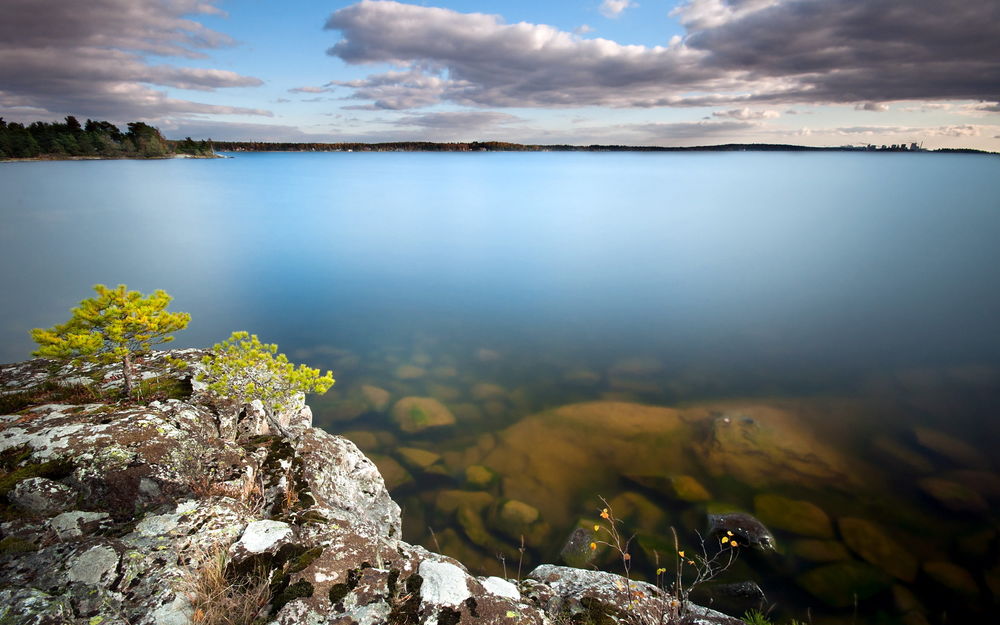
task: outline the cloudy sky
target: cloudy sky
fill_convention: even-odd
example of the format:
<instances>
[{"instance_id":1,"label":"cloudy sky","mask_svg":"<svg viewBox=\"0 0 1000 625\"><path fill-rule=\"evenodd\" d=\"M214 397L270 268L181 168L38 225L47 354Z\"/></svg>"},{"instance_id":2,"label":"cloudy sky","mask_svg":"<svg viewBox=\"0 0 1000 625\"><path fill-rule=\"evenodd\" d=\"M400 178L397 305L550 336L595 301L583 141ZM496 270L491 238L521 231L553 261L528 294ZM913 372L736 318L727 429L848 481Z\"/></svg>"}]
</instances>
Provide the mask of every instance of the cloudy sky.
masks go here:
<instances>
[{"instance_id":1,"label":"cloudy sky","mask_svg":"<svg viewBox=\"0 0 1000 625\"><path fill-rule=\"evenodd\" d=\"M117 122L144 120L161 128L168 137L294 141L499 140L534 143L690 145L747 142L831 145L923 142L925 147L972 147L1000 151L1000 1L988 0L435 0L420 1L243 0L4 0L0 31L0 115L10 121L56 120L68 114Z\"/></svg>"}]
</instances>

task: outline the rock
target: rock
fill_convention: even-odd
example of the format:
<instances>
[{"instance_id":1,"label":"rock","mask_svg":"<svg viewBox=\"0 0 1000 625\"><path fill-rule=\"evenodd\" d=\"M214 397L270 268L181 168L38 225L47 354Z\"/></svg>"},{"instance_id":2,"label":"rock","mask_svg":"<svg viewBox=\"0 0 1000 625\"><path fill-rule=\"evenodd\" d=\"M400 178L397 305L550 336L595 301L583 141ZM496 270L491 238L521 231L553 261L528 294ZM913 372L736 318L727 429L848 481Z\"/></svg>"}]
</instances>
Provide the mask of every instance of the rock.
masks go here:
<instances>
[{"instance_id":1,"label":"rock","mask_svg":"<svg viewBox=\"0 0 1000 625\"><path fill-rule=\"evenodd\" d=\"M378 454L370 454L370 458L374 462L383 478L387 489L392 492L413 481L413 477L401 464L391 457Z\"/></svg>"},{"instance_id":2,"label":"rock","mask_svg":"<svg viewBox=\"0 0 1000 625\"><path fill-rule=\"evenodd\" d=\"M427 388L429 395L438 400L444 402L453 402L457 400L462 396L462 392L458 388L448 385L432 383L427 385Z\"/></svg>"},{"instance_id":3,"label":"rock","mask_svg":"<svg viewBox=\"0 0 1000 625\"><path fill-rule=\"evenodd\" d=\"M361 391L371 410L378 412L383 412L388 405L390 400L390 395L389 391L373 385L361 385Z\"/></svg>"},{"instance_id":4,"label":"rock","mask_svg":"<svg viewBox=\"0 0 1000 625\"><path fill-rule=\"evenodd\" d=\"M843 517L839 521L840 533L848 547L863 559L895 577L907 582L914 582L918 569L917 559L908 551L889 536L875 523L863 519Z\"/></svg>"},{"instance_id":5,"label":"rock","mask_svg":"<svg viewBox=\"0 0 1000 625\"><path fill-rule=\"evenodd\" d=\"M482 489L486 489L496 482L497 476L492 470L482 465L471 465L465 469L465 481L468 486L472 488Z\"/></svg>"},{"instance_id":6,"label":"rock","mask_svg":"<svg viewBox=\"0 0 1000 625\"><path fill-rule=\"evenodd\" d=\"M548 614L553 617L559 614L567 614L583 621L597 623L658 623L666 615L676 615L668 618L686 617L684 622L693 625L742 625L743 621L686 602L682 604L676 598L648 583L625 580L619 576L604 572L549 565L542 565L533 570L528 577L547 586L559 599L545 602ZM623 600L623 586L627 598Z\"/></svg>"},{"instance_id":7,"label":"rock","mask_svg":"<svg viewBox=\"0 0 1000 625\"><path fill-rule=\"evenodd\" d=\"M966 597L975 597L979 595L979 588L973 576L966 570L950 562L935 561L924 563L922 569L932 579L949 590Z\"/></svg>"},{"instance_id":8,"label":"rock","mask_svg":"<svg viewBox=\"0 0 1000 625\"><path fill-rule=\"evenodd\" d=\"M507 397L507 391L499 385L487 383L478 383L472 387L471 392L472 397L479 401L484 401L490 399L503 399Z\"/></svg>"},{"instance_id":9,"label":"rock","mask_svg":"<svg viewBox=\"0 0 1000 625\"><path fill-rule=\"evenodd\" d=\"M809 536L821 538L831 538L835 535L832 523L826 512L811 502L786 498L775 494L759 494L754 499L754 510L758 519L769 527L776 528L804 536Z\"/></svg>"},{"instance_id":10,"label":"rock","mask_svg":"<svg viewBox=\"0 0 1000 625\"><path fill-rule=\"evenodd\" d=\"M731 476L752 487L760 489L780 484L789 484L805 488L832 488L853 493L859 490L873 488L872 477L878 472L866 468L817 436L811 429L810 420L823 418L822 414L795 413L785 407L762 404L719 404L693 408L686 412L691 420L710 416L711 433L700 450L702 463L710 474L717 476Z\"/></svg>"},{"instance_id":11,"label":"rock","mask_svg":"<svg viewBox=\"0 0 1000 625\"><path fill-rule=\"evenodd\" d=\"M476 359L483 363L495 362L501 359L501 354L494 350L486 348L481 348L476 351Z\"/></svg>"},{"instance_id":12,"label":"rock","mask_svg":"<svg viewBox=\"0 0 1000 625\"><path fill-rule=\"evenodd\" d=\"M1000 500L1000 476L992 472L972 470L958 470L949 472L944 475L945 479L958 483L973 490L986 499L992 501L996 501Z\"/></svg>"},{"instance_id":13,"label":"rock","mask_svg":"<svg viewBox=\"0 0 1000 625\"><path fill-rule=\"evenodd\" d=\"M401 430L407 433L414 433L423 431L427 429L452 425L455 423L455 417L446 407L434 398L410 396L399 400L392 409L392 416L393 420Z\"/></svg>"},{"instance_id":14,"label":"rock","mask_svg":"<svg viewBox=\"0 0 1000 625\"><path fill-rule=\"evenodd\" d=\"M624 359L618 361L610 368L608 372L610 376L647 376L656 374L662 371L663 367L662 363L655 358L638 356Z\"/></svg>"},{"instance_id":15,"label":"rock","mask_svg":"<svg viewBox=\"0 0 1000 625\"><path fill-rule=\"evenodd\" d=\"M882 457L903 468L917 474L928 474L934 470L933 464L923 455L903 444L881 434L873 440L873 447Z\"/></svg>"},{"instance_id":16,"label":"rock","mask_svg":"<svg viewBox=\"0 0 1000 625\"><path fill-rule=\"evenodd\" d=\"M411 380L420 378L426 375L426 370L418 366L405 364L407 365L401 365L394 370L394 375L397 379L404 380Z\"/></svg>"},{"instance_id":17,"label":"rock","mask_svg":"<svg viewBox=\"0 0 1000 625\"><path fill-rule=\"evenodd\" d=\"M458 370L452 366L437 366L432 368L430 372L433 377L438 378L452 378L458 376Z\"/></svg>"},{"instance_id":18,"label":"rock","mask_svg":"<svg viewBox=\"0 0 1000 625\"><path fill-rule=\"evenodd\" d=\"M497 520L497 528L509 536L516 539L520 536L529 534L531 526L539 520L540 516L538 509L523 502L515 500L509 500L501 506Z\"/></svg>"},{"instance_id":19,"label":"rock","mask_svg":"<svg viewBox=\"0 0 1000 625\"><path fill-rule=\"evenodd\" d=\"M972 469L989 469L991 464L988 458L980 451L968 443L937 430L917 425L913 430L915 438L920 445L942 456L955 464Z\"/></svg>"},{"instance_id":20,"label":"rock","mask_svg":"<svg viewBox=\"0 0 1000 625\"><path fill-rule=\"evenodd\" d=\"M892 585L892 593L895 606L898 612L904 616L911 613L916 613L926 617L927 610L917 597L906 587L898 583Z\"/></svg>"},{"instance_id":21,"label":"rock","mask_svg":"<svg viewBox=\"0 0 1000 625\"><path fill-rule=\"evenodd\" d=\"M796 582L806 591L830 606L840 608L851 606L857 600L863 600L875 595L887 588L890 584L890 578L878 569L870 565L854 561L846 561L825 565L797 576Z\"/></svg>"},{"instance_id":22,"label":"rock","mask_svg":"<svg viewBox=\"0 0 1000 625\"><path fill-rule=\"evenodd\" d=\"M831 562L852 559L847 549L842 543L830 540L808 539L799 539L791 542L791 553L803 559L815 562Z\"/></svg>"},{"instance_id":23,"label":"rock","mask_svg":"<svg viewBox=\"0 0 1000 625\"><path fill-rule=\"evenodd\" d=\"M454 514L459 508L466 507L470 508L477 512L480 512L492 504L495 498L487 492L479 491L441 490L437 494L435 502L435 507L440 511L446 514Z\"/></svg>"},{"instance_id":24,"label":"rock","mask_svg":"<svg viewBox=\"0 0 1000 625\"><path fill-rule=\"evenodd\" d=\"M481 580L481 583L486 591L492 594L518 601L522 598L516 585L504 579L497 577L488 577Z\"/></svg>"},{"instance_id":25,"label":"rock","mask_svg":"<svg viewBox=\"0 0 1000 625\"><path fill-rule=\"evenodd\" d=\"M363 451L368 452L379 450L380 445L375 434L369 431L356 430L342 432L342 436L351 441Z\"/></svg>"},{"instance_id":26,"label":"rock","mask_svg":"<svg viewBox=\"0 0 1000 625\"><path fill-rule=\"evenodd\" d=\"M422 449L411 447L401 447L396 450L398 455L405 465L412 469L422 471L426 471L441 460L440 454Z\"/></svg>"},{"instance_id":27,"label":"rock","mask_svg":"<svg viewBox=\"0 0 1000 625\"><path fill-rule=\"evenodd\" d=\"M44 516L48 516L72 509L75 505L78 494L74 489L59 482L40 477L35 477L18 481L12 492L8 493L8 499L21 509L29 513Z\"/></svg>"},{"instance_id":28,"label":"rock","mask_svg":"<svg viewBox=\"0 0 1000 625\"><path fill-rule=\"evenodd\" d=\"M290 543L294 538L294 530L288 523L271 520L260 520L249 523L244 530L239 540L229 548L229 554L233 561L240 562L251 556L265 553L274 554L283 546Z\"/></svg>"},{"instance_id":29,"label":"rock","mask_svg":"<svg viewBox=\"0 0 1000 625\"><path fill-rule=\"evenodd\" d=\"M60 540L66 540L92 534L99 531L106 531L111 524L110 514L97 512L71 511L57 515L48 521L49 526Z\"/></svg>"},{"instance_id":30,"label":"rock","mask_svg":"<svg viewBox=\"0 0 1000 625\"><path fill-rule=\"evenodd\" d=\"M612 499L608 504L616 517L626 522L629 527L652 532L661 531L666 525L667 514L651 500L640 493L632 492L624 492Z\"/></svg>"},{"instance_id":31,"label":"rock","mask_svg":"<svg viewBox=\"0 0 1000 625\"><path fill-rule=\"evenodd\" d=\"M625 476L628 480L674 499L687 502L696 502L707 501L711 499L711 495L705 487L694 477L687 475L667 476L653 475L630 474Z\"/></svg>"},{"instance_id":32,"label":"rock","mask_svg":"<svg viewBox=\"0 0 1000 625\"><path fill-rule=\"evenodd\" d=\"M602 377L600 373L587 369L574 369L565 373L563 380L569 383L582 386L592 386L597 384L601 381Z\"/></svg>"},{"instance_id":33,"label":"rock","mask_svg":"<svg viewBox=\"0 0 1000 625\"><path fill-rule=\"evenodd\" d=\"M989 504L980 494L964 485L949 480L938 478L925 478L918 481L919 488L944 507L956 512L975 513L984 513L990 510Z\"/></svg>"},{"instance_id":34,"label":"rock","mask_svg":"<svg viewBox=\"0 0 1000 625\"><path fill-rule=\"evenodd\" d=\"M761 522L751 515L740 512L723 514L708 514L709 535L721 536L727 542L734 542L738 540L740 545L753 547L764 551L775 550L775 541L773 535Z\"/></svg>"}]
</instances>

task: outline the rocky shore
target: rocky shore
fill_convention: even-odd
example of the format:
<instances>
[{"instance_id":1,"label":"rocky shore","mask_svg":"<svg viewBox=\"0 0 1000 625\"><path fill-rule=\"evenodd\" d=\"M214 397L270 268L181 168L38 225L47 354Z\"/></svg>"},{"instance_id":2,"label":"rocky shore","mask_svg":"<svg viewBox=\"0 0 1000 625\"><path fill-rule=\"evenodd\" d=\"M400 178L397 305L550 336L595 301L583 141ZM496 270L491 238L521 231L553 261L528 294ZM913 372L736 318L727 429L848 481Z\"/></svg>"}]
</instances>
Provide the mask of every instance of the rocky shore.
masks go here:
<instances>
[{"instance_id":1,"label":"rocky shore","mask_svg":"<svg viewBox=\"0 0 1000 625\"><path fill-rule=\"evenodd\" d=\"M659 588L605 572L549 565L540 565L521 579L473 576L461 562L402 541L400 507L391 499L378 468L349 440L312 427L312 413L302 398L277 416L284 434L272 431L258 401L241 407L217 400L192 380L202 353L196 349L154 353L139 364L144 401L111 401L121 383L114 368L73 368L39 360L0 366L0 621L5 624L172 625L212 621L220 608L232 619L242 612L249 622L281 624L468 623L702 623L737 625L743 621L677 600ZM182 370L169 365L166 355L190 363ZM400 418L423 414L418 405Z\"/></svg>"}]
</instances>

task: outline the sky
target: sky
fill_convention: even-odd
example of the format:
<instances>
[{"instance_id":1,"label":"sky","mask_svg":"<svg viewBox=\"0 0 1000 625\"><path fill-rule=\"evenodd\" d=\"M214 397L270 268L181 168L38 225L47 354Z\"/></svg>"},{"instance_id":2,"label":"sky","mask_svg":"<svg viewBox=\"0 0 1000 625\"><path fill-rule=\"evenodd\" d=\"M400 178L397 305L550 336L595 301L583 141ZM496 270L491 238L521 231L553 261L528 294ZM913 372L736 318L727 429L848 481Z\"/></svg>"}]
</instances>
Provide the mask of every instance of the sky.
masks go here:
<instances>
[{"instance_id":1,"label":"sky","mask_svg":"<svg viewBox=\"0 0 1000 625\"><path fill-rule=\"evenodd\" d=\"M115 122L144 121L160 128L168 138L313 142L501 140L525 143L689 146L731 143L786 143L824 146L917 143L927 148L966 147L1000 151L1000 1L990 0L436 0L421 1L242 0L4 0L0 28L0 116L9 121L60 120L67 115Z\"/></svg>"}]
</instances>

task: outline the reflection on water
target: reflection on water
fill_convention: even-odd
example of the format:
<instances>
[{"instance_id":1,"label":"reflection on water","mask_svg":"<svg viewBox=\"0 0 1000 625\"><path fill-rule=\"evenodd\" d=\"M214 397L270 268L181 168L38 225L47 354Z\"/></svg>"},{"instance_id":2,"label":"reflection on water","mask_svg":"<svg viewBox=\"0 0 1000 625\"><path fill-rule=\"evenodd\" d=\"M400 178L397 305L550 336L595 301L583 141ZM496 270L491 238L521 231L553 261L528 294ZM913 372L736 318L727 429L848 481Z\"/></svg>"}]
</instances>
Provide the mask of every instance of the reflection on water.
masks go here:
<instances>
[{"instance_id":1,"label":"reflection on water","mask_svg":"<svg viewBox=\"0 0 1000 625\"><path fill-rule=\"evenodd\" d=\"M235 329L253 330L297 360L336 371L336 391L311 400L318 424L352 439L376 460L404 512L404 537L458 557L479 572L504 573L556 560L574 527L592 528L604 496L631 533L636 573L647 576L675 553L669 527L679 532L682 550L696 549L710 513L749 511L768 525L778 543L775 554L744 550L722 581L756 580L782 616L916 622L936 623L984 614L1000 595L999 480L993 450L1000 439L1000 292L995 289L1000 217L996 158L927 154L259 154L218 161L22 163L1 166L0 245L8 260L0 270L0 360L22 360L31 349L27 328L53 325L98 282L169 291L194 319L177 346L213 344ZM610 554L596 554L602 568L619 570Z\"/></svg>"}]
</instances>

